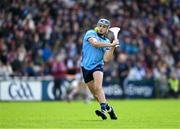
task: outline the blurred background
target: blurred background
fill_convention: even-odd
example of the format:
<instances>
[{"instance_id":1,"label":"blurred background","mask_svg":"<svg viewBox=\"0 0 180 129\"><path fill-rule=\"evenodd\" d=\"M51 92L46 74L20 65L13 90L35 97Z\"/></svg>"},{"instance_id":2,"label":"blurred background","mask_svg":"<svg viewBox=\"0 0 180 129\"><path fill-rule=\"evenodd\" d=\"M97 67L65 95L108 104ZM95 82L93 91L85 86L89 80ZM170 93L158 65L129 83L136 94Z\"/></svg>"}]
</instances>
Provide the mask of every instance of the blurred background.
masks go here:
<instances>
[{"instance_id":1,"label":"blurred background","mask_svg":"<svg viewBox=\"0 0 180 129\"><path fill-rule=\"evenodd\" d=\"M83 36L86 31L95 27L97 22L100 18L108 18L111 22L112 26L117 26L121 28L119 37L120 43L120 47L116 49L113 60L105 65L104 72L105 70L103 85L107 98L121 99L142 98L180 98L180 7L180 0L89 0L13 0L1 0L0 3L0 101L26 101L57 100L65 100L69 101L77 99L82 99L88 102L93 98L87 89L82 80L80 68L82 41Z\"/></svg>"}]
</instances>

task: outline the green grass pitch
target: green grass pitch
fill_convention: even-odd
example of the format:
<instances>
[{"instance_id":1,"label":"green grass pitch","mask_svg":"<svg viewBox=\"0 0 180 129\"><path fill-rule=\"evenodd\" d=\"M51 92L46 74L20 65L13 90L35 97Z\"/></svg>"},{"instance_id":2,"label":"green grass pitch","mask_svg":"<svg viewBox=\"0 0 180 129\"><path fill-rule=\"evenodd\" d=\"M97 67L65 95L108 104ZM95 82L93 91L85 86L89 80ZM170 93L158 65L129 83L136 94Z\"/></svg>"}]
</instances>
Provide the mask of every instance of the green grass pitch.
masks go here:
<instances>
[{"instance_id":1,"label":"green grass pitch","mask_svg":"<svg viewBox=\"0 0 180 129\"><path fill-rule=\"evenodd\" d=\"M180 129L180 100L169 99L167 100L153 100L109 100L109 104L114 106L115 109L118 116L118 120L109 120L109 116L107 120L102 120L96 116L94 111L99 108L98 103L94 101L89 104L86 104L80 101L76 102L66 103L68 102L57 102L59 101L53 102L0 102L0 129L8 129L12 128L21 129L23 128L28 129L56 129L60 128L69 129Z\"/></svg>"}]
</instances>

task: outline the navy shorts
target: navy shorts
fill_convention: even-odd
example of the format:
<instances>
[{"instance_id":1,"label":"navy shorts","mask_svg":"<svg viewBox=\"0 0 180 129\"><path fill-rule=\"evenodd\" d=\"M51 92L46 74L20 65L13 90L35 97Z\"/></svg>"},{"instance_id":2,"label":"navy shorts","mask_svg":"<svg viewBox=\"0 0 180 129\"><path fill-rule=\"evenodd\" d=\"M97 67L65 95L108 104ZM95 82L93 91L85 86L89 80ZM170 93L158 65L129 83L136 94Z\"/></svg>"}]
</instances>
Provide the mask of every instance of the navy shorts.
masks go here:
<instances>
[{"instance_id":1,"label":"navy shorts","mask_svg":"<svg viewBox=\"0 0 180 129\"><path fill-rule=\"evenodd\" d=\"M96 66L94 69L91 70L88 70L83 67L80 68L82 68L82 72L85 83L87 83L93 80L94 80L93 77L93 73L96 71L102 71L103 73L103 66L101 65Z\"/></svg>"}]
</instances>

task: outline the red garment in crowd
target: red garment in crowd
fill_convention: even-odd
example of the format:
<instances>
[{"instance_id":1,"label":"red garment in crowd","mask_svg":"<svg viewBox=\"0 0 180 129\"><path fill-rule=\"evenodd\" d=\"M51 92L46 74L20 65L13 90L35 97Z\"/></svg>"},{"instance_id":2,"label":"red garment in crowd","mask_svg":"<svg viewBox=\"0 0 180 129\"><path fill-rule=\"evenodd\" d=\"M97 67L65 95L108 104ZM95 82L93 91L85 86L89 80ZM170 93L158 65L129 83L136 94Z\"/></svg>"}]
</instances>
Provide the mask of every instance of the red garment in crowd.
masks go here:
<instances>
[{"instance_id":1,"label":"red garment in crowd","mask_svg":"<svg viewBox=\"0 0 180 129\"><path fill-rule=\"evenodd\" d=\"M58 61L56 60L52 62L51 67L51 71L53 76L58 79L62 79L65 78L67 69L64 61Z\"/></svg>"}]
</instances>

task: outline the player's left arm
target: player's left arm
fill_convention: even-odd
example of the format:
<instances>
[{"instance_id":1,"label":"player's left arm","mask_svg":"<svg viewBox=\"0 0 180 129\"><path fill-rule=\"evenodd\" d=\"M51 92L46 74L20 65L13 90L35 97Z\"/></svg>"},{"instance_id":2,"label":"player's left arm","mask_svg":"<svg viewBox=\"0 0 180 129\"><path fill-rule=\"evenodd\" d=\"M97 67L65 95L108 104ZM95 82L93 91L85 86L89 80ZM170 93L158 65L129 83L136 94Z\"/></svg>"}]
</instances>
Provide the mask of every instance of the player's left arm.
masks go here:
<instances>
[{"instance_id":1,"label":"player's left arm","mask_svg":"<svg viewBox=\"0 0 180 129\"><path fill-rule=\"evenodd\" d=\"M116 47L116 46L112 47L111 46L110 50L106 50L106 51L103 58L104 62L108 62L112 59L114 51ZM119 40L113 40L113 43L115 43L119 44Z\"/></svg>"},{"instance_id":2,"label":"player's left arm","mask_svg":"<svg viewBox=\"0 0 180 129\"><path fill-rule=\"evenodd\" d=\"M104 62L108 62L112 59L115 48L116 47L111 47L110 50L106 50L106 51L103 58Z\"/></svg>"}]
</instances>

